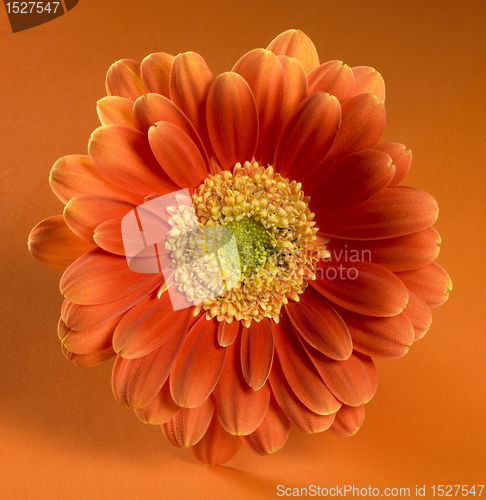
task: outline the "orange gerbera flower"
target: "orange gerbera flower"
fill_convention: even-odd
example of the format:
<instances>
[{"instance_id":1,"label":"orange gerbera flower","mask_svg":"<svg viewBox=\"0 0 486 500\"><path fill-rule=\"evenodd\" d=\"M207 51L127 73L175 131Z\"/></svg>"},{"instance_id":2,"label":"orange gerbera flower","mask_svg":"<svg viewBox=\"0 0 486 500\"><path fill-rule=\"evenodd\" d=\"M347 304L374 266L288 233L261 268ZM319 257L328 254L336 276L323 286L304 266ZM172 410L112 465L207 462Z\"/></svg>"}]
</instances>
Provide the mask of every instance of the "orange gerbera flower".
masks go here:
<instances>
[{"instance_id":1,"label":"orange gerbera flower","mask_svg":"<svg viewBox=\"0 0 486 500\"><path fill-rule=\"evenodd\" d=\"M190 447L198 461L219 465L234 456L242 442L261 455L278 451L287 440L290 424L307 433L326 431L342 436L354 435L364 420L364 406L376 392L377 378L371 357L393 358L405 355L413 341L423 336L431 324L431 309L446 301L452 282L435 262L440 237L432 227L439 211L435 200L425 192L399 184L411 166L412 152L400 143L378 143L385 127L385 89L381 74L366 66L351 68L337 60L321 64L311 39L296 29L279 34L266 49L255 49L244 55L230 71L214 77L202 57L192 51L174 56L163 53L152 54L140 63L124 59L112 65L106 77L107 96L97 102L101 126L92 133L87 156L67 156L55 162L50 179L52 190L66 204L63 215L48 218L33 229L28 242L32 255L45 265L64 271L59 287L65 297L58 329L64 355L79 366L92 366L116 356L112 380L114 395L124 405L132 407L143 422L161 425L164 434L175 446ZM167 224L166 245L160 250L159 262L170 256L168 268L180 259L184 242L177 225L191 203L201 226L226 226L234 233L242 276L236 285L213 298L197 299L199 275L177 271L166 281L161 273L134 273L127 264L121 222L128 213L156 198L188 188L192 199L180 195L164 220ZM167 289L170 285L185 293L190 307L174 311Z\"/></svg>"}]
</instances>

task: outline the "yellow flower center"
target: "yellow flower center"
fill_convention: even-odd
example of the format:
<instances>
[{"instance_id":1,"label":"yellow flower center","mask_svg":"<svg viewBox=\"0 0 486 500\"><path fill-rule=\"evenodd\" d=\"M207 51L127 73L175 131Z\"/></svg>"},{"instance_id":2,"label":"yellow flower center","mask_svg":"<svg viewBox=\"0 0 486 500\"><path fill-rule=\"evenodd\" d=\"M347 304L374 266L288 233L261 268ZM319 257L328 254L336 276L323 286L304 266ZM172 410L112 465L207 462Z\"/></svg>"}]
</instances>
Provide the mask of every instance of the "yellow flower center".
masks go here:
<instances>
[{"instance_id":1,"label":"yellow flower center","mask_svg":"<svg viewBox=\"0 0 486 500\"><path fill-rule=\"evenodd\" d=\"M177 221L184 219L186 228L189 220L187 204L174 209L173 230L168 232L167 247L172 250L172 259L178 269L175 273L175 282L179 290L184 291L189 299L196 304L195 314L205 310L207 319L215 317L220 321L231 322L236 319L248 327L252 320L259 321L265 317L278 321L281 308L289 299L297 301L307 286L307 280L316 279L312 269L316 261L326 253L324 244L317 245L317 229L313 221L314 215L308 208L309 197L305 197L300 183L283 178L270 167L264 168L255 163L246 162L243 166L238 163L232 172L225 171L220 174L210 176L193 192L192 199L195 215L189 224L202 230L206 255L193 241L190 234L178 234ZM234 236L239 262L238 279L231 280L235 273L227 273L223 288L215 279L208 280L207 268L222 268L217 256L208 254L208 249L222 247L226 241ZM188 247L192 253L199 251L205 257L199 260L197 265L180 266ZM209 300L202 289L217 291ZM220 230L216 238L211 228ZM226 262L235 262L229 254Z\"/></svg>"}]
</instances>

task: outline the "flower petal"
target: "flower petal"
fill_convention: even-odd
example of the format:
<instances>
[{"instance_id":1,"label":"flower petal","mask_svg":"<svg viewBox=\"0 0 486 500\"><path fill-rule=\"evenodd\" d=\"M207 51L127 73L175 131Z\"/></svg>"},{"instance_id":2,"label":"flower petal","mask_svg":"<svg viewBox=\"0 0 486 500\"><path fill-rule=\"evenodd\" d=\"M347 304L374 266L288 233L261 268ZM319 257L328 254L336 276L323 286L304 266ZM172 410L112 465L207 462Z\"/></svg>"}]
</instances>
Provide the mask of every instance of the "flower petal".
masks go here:
<instances>
[{"instance_id":1,"label":"flower petal","mask_svg":"<svg viewBox=\"0 0 486 500\"><path fill-rule=\"evenodd\" d=\"M406 287L420 298L427 304L429 308L434 308L446 302L452 289L452 283L450 278L443 268L434 262L421 268L409 271L400 272L395 274L402 280Z\"/></svg>"},{"instance_id":2,"label":"flower petal","mask_svg":"<svg viewBox=\"0 0 486 500\"><path fill-rule=\"evenodd\" d=\"M317 168L333 145L339 130L341 119L341 110L338 99L328 94L317 92L308 97L298 106L279 137L275 155L275 170L283 176L292 178L301 177Z\"/></svg>"},{"instance_id":3,"label":"flower petal","mask_svg":"<svg viewBox=\"0 0 486 500\"><path fill-rule=\"evenodd\" d=\"M203 315L189 332L175 363L171 375L170 386L173 399L179 406L188 407L196 407L202 404L212 392L220 377L226 356L226 348L220 346L217 342L218 321L214 319L208 321Z\"/></svg>"},{"instance_id":4,"label":"flower petal","mask_svg":"<svg viewBox=\"0 0 486 500\"><path fill-rule=\"evenodd\" d=\"M163 169L175 184L184 188L188 188L192 191L200 184L204 181L208 174L205 162L198 149L189 136L179 127L169 122L162 121L157 122L155 126L149 127L148 136L150 146L157 160Z\"/></svg>"},{"instance_id":5,"label":"flower petal","mask_svg":"<svg viewBox=\"0 0 486 500\"><path fill-rule=\"evenodd\" d=\"M343 310L339 311L347 325L353 340L353 345L354 349L369 356L384 358L396 358L404 356L407 352L414 339L414 330L412 324L404 312L396 316L387 318L380 318L362 315Z\"/></svg>"},{"instance_id":6,"label":"flower petal","mask_svg":"<svg viewBox=\"0 0 486 500\"><path fill-rule=\"evenodd\" d=\"M161 121L166 121L178 126L182 130L190 137L199 150L207 165L209 162L205 148L199 135L191 122L181 110L171 101L162 95L149 93L145 96L141 96L134 104L133 112L136 125L142 132L147 133L150 127Z\"/></svg>"},{"instance_id":7,"label":"flower petal","mask_svg":"<svg viewBox=\"0 0 486 500\"><path fill-rule=\"evenodd\" d=\"M365 414L364 405L353 407L344 405L337 413L334 422L328 430L328 432L340 437L348 437L356 434L364 422Z\"/></svg>"},{"instance_id":8,"label":"flower petal","mask_svg":"<svg viewBox=\"0 0 486 500\"><path fill-rule=\"evenodd\" d=\"M362 261L373 262L393 272L410 270L422 267L434 261L439 253L440 236L434 228L430 227L415 233L394 238L378 240L349 240L333 239L325 245L327 249L331 254L333 260L339 262L340 259L352 263Z\"/></svg>"},{"instance_id":9,"label":"flower petal","mask_svg":"<svg viewBox=\"0 0 486 500\"><path fill-rule=\"evenodd\" d=\"M97 102L97 113L102 125L115 124L119 124L134 127L132 112L133 110L133 103L131 100L116 96L109 96L103 98Z\"/></svg>"},{"instance_id":10,"label":"flower petal","mask_svg":"<svg viewBox=\"0 0 486 500\"><path fill-rule=\"evenodd\" d=\"M355 95L369 93L373 94L382 101L385 101L385 84L382 75L372 67L362 66L352 67L355 80Z\"/></svg>"},{"instance_id":11,"label":"flower petal","mask_svg":"<svg viewBox=\"0 0 486 500\"><path fill-rule=\"evenodd\" d=\"M165 423L173 418L181 409L173 400L170 393L169 378L164 384L156 396L146 406L134 409L135 413L140 420L145 423L155 425L159 425Z\"/></svg>"},{"instance_id":12,"label":"flower petal","mask_svg":"<svg viewBox=\"0 0 486 500\"><path fill-rule=\"evenodd\" d=\"M213 418L204 436L198 443L191 448L191 451L197 460L208 465L217 465L225 463L231 459L238 451L241 445L241 439L237 436L232 435L226 432L219 422L215 413Z\"/></svg>"},{"instance_id":13,"label":"flower petal","mask_svg":"<svg viewBox=\"0 0 486 500\"><path fill-rule=\"evenodd\" d=\"M395 175L389 185L398 185L403 179L409 171L412 161L412 151L404 146L403 144L392 142L394 143L384 143L376 145L372 149L386 153L391 157L396 168Z\"/></svg>"},{"instance_id":14,"label":"flower petal","mask_svg":"<svg viewBox=\"0 0 486 500\"><path fill-rule=\"evenodd\" d=\"M232 71L241 75L247 82L253 94L256 104L258 112L259 130L259 137L255 155L256 161L260 162L267 150L278 128L284 95L284 75L282 66L276 56L271 51L262 49L254 49L246 54L237 62Z\"/></svg>"},{"instance_id":15,"label":"flower petal","mask_svg":"<svg viewBox=\"0 0 486 500\"><path fill-rule=\"evenodd\" d=\"M403 313L410 321L414 329L414 341L423 337L430 327L432 320L432 315L429 306L420 298L409 290L409 301L406 308Z\"/></svg>"},{"instance_id":16,"label":"flower petal","mask_svg":"<svg viewBox=\"0 0 486 500\"><path fill-rule=\"evenodd\" d=\"M65 346L61 343L61 348L64 355L68 360L78 366L83 367L93 367L98 365L110 359L116 355L116 354L111 347L104 350L89 354L79 354L73 353L67 350Z\"/></svg>"},{"instance_id":17,"label":"flower petal","mask_svg":"<svg viewBox=\"0 0 486 500\"><path fill-rule=\"evenodd\" d=\"M107 220L116 219L120 222L125 215L136 207L134 203L118 198L96 195L83 195L70 200L65 207L64 212L64 219L71 230L78 236L86 241L94 243L94 235L96 227Z\"/></svg>"},{"instance_id":18,"label":"flower petal","mask_svg":"<svg viewBox=\"0 0 486 500\"><path fill-rule=\"evenodd\" d=\"M87 305L102 304L119 299L139 290L141 286L147 284L154 278L154 274L145 274L133 272L129 269L125 258L108 253L97 248L82 256L65 271L60 282L60 290L67 299L75 303Z\"/></svg>"},{"instance_id":19,"label":"flower petal","mask_svg":"<svg viewBox=\"0 0 486 500\"><path fill-rule=\"evenodd\" d=\"M299 30L292 29L284 32L279 35L268 45L267 49L278 55L284 55L295 58L301 63L305 70L306 74L310 73L314 69L319 66L319 58L315 46L309 37Z\"/></svg>"},{"instance_id":20,"label":"flower petal","mask_svg":"<svg viewBox=\"0 0 486 500\"><path fill-rule=\"evenodd\" d=\"M228 352L222 374L214 392L218 416L223 428L232 435L246 435L254 431L261 423L267 411L270 397L270 390L267 383L256 391L247 385L242 373L239 346L234 342L231 346L225 348Z\"/></svg>"},{"instance_id":21,"label":"flower petal","mask_svg":"<svg viewBox=\"0 0 486 500\"><path fill-rule=\"evenodd\" d=\"M399 314L405 307L408 301L408 294L407 289L400 280L393 273L382 267L370 262L341 262L338 267L336 262L326 262L321 260L317 263L314 271L317 279L310 284L329 300L351 311L371 316L389 317Z\"/></svg>"},{"instance_id":22,"label":"flower petal","mask_svg":"<svg viewBox=\"0 0 486 500\"><path fill-rule=\"evenodd\" d=\"M278 357L275 357L271 373L269 379L273 393L278 404L282 409L287 417L294 426L306 433L315 433L327 430L332 424L336 414L324 415L319 415L312 411L297 398L286 379L279 362Z\"/></svg>"},{"instance_id":23,"label":"flower petal","mask_svg":"<svg viewBox=\"0 0 486 500\"><path fill-rule=\"evenodd\" d=\"M159 300L154 293L141 301L125 314L115 331L113 338L113 347L115 351L125 358L130 359L138 358L151 352L175 335L185 334L188 330L189 322L192 316L192 309L173 311L169 293L163 293Z\"/></svg>"},{"instance_id":24,"label":"flower petal","mask_svg":"<svg viewBox=\"0 0 486 500\"><path fill-rule=\"evenodd\" d=\"M146 196L155 192L165 194L178 190L178 188L161 169L151 150L146 135L132 128L121 125L108 125L97 128L93 133L89 142L88 151L94 166L106 177L115 184L136 193Z\"/></svg>"},{"instance_id":25,"label":"flower petal","mask_svg":"<svg viewBox=\"0 0 486 500\"><path fill-rule=\"evenodd\" d=\"M171 419L161 425L162 431L171 444L178 447L187 448L193 446L200 441L207 430L214 413L214 403L211 398L207 398L202 404L197 407L191 408L183 408Z\"/></svg>"},{"instance_id":26,"label":"flower petal","mask_svg":"<svg viewBox=\"0 0 486 500\"><path fill-rule=\"evenodd\" d=\"M232 344L235 340L238 334L240 325L239 321L235 320L228 324L226 321L219 322L218 331L218 341L221 346L226 347Z\"/></svg>"},{"instance_id":27,"label":"flower petal","mask_svg":"<svg viewBox=\"0 0 486 500\"><path fill-rule=\"evenodd\" d=\"M141 80L147 93L150 92L169 97L169 84L171 68L174 57L175 56L162 52L151 54L143 59L140 66Z\"/></svg>"},{"instance_id":28,"label":"flower petal","mask_svg":"<svg viewBox=\"0 0 486 500\"><path fill-rule=\"evenodd\" d=\"M275 347L277 356L281 367L292 390L302 403L315 413L322 415L328 415L334 413L340 408L341 404L330 391L326 386L319 374L313 365L302 345L297 335L293 330L289 320L284 315L281 319L279 324L271 323L272 329L275 340Z\"/></svg>"},{"instance_id":29,"label":"flower petal","mask_svg":"<svg viewBox=\"0 0 486 500\"><path fill-rule=\"evenodd\" d=\"M238 161L242 164L246 161L251 161L254 155L258 138L258 116L257 107L251 89L244 79L237 73L228 72L220 75L215 79L208 93L207 106L207 119L209 136L213 148L219 161L225 170L230 170Z\"/></svg>"},{"instance_id":30,"label":"flower petal","mask_svg":"<svg viewBox=\"0 0 486 500\"><path fill-rule=\"evenodd\" d=\"M108 96L119 96L134 101L145 92L140 75L140 65L137 61L129 59L123 59L114 63L109 69L106 76L106 89Z\"/></svg>"},{"instance_id":31,"label":"flower petal","mask_svg":"<svg viewBox=\"0 0 486 500\"><path fill-rule=\"evenodd\" d=\"M327 301L321 295L309 292L306 292L300 296L300 301L296 303L289 302L285 307L294 328L308 343L328 356L334 359L346 359L352 354L352 345L351 338L345 324L340 317ZM275 330L282 330L282 326L271 326L275 336Z\"/></svg>"},{"instance_id":32,"label":"flower petal","mask_svg":"<svg viewBox=\"0 0 486 500\"><path fill-rule=\"evenodd\" d=\"M76 331L71 329L60 319L58 327L58 333L63 345L72 353L81 354L91 354L103 351L112 347L112 338L116 327L120 321L121 315L98 328L86 331Z\"/></svg>"},{"instance_id":33,"label":"flower petal","mask_svg":"<svg viewBox=\"0 0 486 500\"><path fill-rule=\"evenodd\" d=\"M71 328L75 330L90 330L98 327L118 316L132 307L145 297L164 282L164 278L162 274L157 274L150 279L147 283L139 287L133 292L125 297L104 304L92 305L84 305L76 304L66 299L63 304L61 311L61 315L64 322Z\"/></svg>"},{"instance_id":34,"label":"flower petal","mask_svg":"<svg viewBox=\"0 0 486 500\"><path fill-rule=\"evenodd\" d=\"M342 62L336 60L327 62L319 66L309 73L308 78L308 82L309 94L321 91L334 96L342 103L354 95L355 85L355 78L353 72L350 67Z\"/></svg>"},{"instance_id":35,"label":"flower petal","mask_svg":"<svg viewBox=\"0 0 486 500\"><path fill-rule=\"evenodd\" d=\"M283 68L284 82L284 94L281 113L279 130L283 129L297 107L308 95L308 86L307 79L304 68L297 59L283 55L279 55L278 59Z\"/></svg>"},{"instance_id":36,"label":"flower petal","mask_svg":"<svg viewBox=\"0 0 486 500\"><path fill-rule=\"evenodd\" d=\"M395 168L390 157L386 154L378 151L364 150L347 156L336 161L321 173L306 192L312 199L311 207L316 213L330 215L345 211L367 201L388 185L395 175Z\"/></svg>"},{"instance_id":37,"label":"flower petal","mask_svg":"<svg viewBox=\"0 0 486 500\"><path fill-rule=\"evenodd\" d=\"M28 239L28 247L31 254L37 261L51 268L63 271L80 257L89 251L95 248L95 245L85 241L74 234L66 224L62 215L58 215L44 220L37 224L32 230Z\"/></svg>"},{"instance_id":38,"label":"flower petal","mask_svg":"<svg viewBox=\"0 0 486 500\"><path fill-rule=\"evenodd\" d=\"M431 226L436 221L438 214L438 206L433 197L426 193L417 189L405 186L392 186L384 189L371 199L359 206L342 213L325 217L317 215L316 220L321 233L332 237L362 240L367 240L392 238L417 232Z\"/></svg>"},{"instance_id":39,"label":"flower petal","mask_svg":"<svg viewBox=\"0 0 486 500\"><path fill-rule=\"evenodd\" d=\"M125 251L123 241L123 237L121 229L121 219L111 219L103 222L96 227L93 235L93 239L97 245L105 251L119 255L125 256Z\"/></svg>"},{"instance_id":40,"label":"flower petal","mask_svg":"<svg viewBox=\"0 0 486 500\"><path fill-rule=\"evenodd\" d=\"M342 104L342 119L340 131L334 143L325 160L326 165L330 164L338 158L373 146L377 144L385 128L386 119L384 102L380 100L372 94L367 93L354 96Z\"/></svg>"},{"instance_id":41,"label":"flower petal","mask_svg":"<svg viewBox=\"0 0 486 500\"><path fill-rule=\"evenodd\" d=\"M266 455L274 453L280 450L285 444L288 438L290 426L290 422L283 411L279 406L273 397L272 397L266 414L260 426L252 433L241 438L244 444L257 453L261 455Z\"/></svg>"},{"instance_id":42,"label":"flower petal","mask_svg":"<svg viewBox=\"0 0 486 500\"><path fill-rule=\"evenodd\" d=\"M191 121L206 145L208 142L206 120L206 100L209 89L215 78L203 58L199 54L192 52L186 52L176 56L172 63L169 86L170 88L170 98L186 115Z\"/></svg>"},{"instance_id":43,"label":"flower petal","mask_svg":"<svg viewBox=\"0 0 486 500\"><path fill-rule=\"evenodd\" d=\"M182 331L179 335L174 335L158 348L147 355L136 359L127 359L119 355L116 360L113 368L112 377L112 388L116 399L124 406L135 408L140 408L150 403L157 395L166 381L183 342L185 335Z\"/></svg>"},{"instance_id":44,"label":"flower petal","mask_svg":"<svg viewBox=\"0 0 486 500\"><path fill-rule=\"evenodd\" d=\"M139 204L143 201L143 197L113 184L100 174L100 173L94 166L88 156L78 155L71 155L58 159L51 170L49 181L51 188L59 199L64 203L66 203L73 198L83 195L94 195L109 196L119 198Z\"/></svg>"},{"instance_id":45,"label":"flower petal","mask_svg":"<svg viewBox=\"0 0 486 500\"><path fill-rule=\"evenodd\" d=\"M353 406L358 406L371 400L375 393L377 388L377 374L371 358L367 356L354 351L350 357L346 360L337 361L330 358L303 342L304 347L317 370L327 386L338 400L346 405Z\"/></svg>"},{"instance_id":46,"label":"flower petal","mask_svg":"<svg viewBox=\"0 0 486 500\"><path fill-rule=\"evenodd\" d=\"M245 379L249 386L255 390L260 389L265 383L268 377L272 364L274 352L274 341L269 321L265 318L259 322L252 321L250 327L242 329L241 348L241 358L242 372Z\"/></svg>"}]
</instances>

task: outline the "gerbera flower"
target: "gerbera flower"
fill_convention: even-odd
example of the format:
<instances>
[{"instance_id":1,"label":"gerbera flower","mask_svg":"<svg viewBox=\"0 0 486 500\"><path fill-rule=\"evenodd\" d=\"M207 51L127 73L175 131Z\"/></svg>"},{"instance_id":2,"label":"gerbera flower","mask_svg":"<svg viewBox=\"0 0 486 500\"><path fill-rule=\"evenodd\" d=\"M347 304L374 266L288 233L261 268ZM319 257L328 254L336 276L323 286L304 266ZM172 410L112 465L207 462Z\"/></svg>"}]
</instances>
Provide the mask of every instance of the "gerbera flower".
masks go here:
<instances>
[{"instance_id":1,"label":"gerbera flower","mask_svg":"<svg viewBox=\"0 0 486 500\"><path fill-rule=\"evenodd\" d=\"M66 204L63 215L48 218L33 229L28 242L32 255L44 264L64 271L59 287L65 297L58 329L64 355L79 366L93 366L115 356L112 383L116 399L132 409L143 422L160 425L167 439L176 446L190 447L197 459L208 464L222 464L232 457L243 443L261 455L276 452L287 442L290 424L307 433L326 431L343 437L355 434L364 420L364 406L376 392L377 378L372 357L393 358L405 355L413 341L424 336L431 323L430 310L446 301L451 280L437 264L439 236L432 227L439 213L435 200L423 191L399 185L411 165L412 152L400 143L378 143L385 127L385 85L379 72L364 66L351 68L337 60L321 64L312 41L300 31L289 30L276 37L266 49L255 49L244 55L230 71L214 77L203 58L192 51L174 56L163 53L152 54L142 61L120 60L110 67L106 79L107 95L97 103L101 124L89 141L88 156L67 156L55 162L50 179L52 190ZM177 227L191 206L201 227L224 227L232 232L239 256L239 280L210 299L198 295L202 277L192 270L184 273L180 266L189 244ZM161 218L166 226L165 245L159 245L157 259L167 269L175 268L170 279L157 272L135 272L128 267L122 235L122 219L137 208L186 188L190 196L175 196L173 205ZM184 292L190 307L174 310L167 287Z\"/></svg>"}]
</instances>

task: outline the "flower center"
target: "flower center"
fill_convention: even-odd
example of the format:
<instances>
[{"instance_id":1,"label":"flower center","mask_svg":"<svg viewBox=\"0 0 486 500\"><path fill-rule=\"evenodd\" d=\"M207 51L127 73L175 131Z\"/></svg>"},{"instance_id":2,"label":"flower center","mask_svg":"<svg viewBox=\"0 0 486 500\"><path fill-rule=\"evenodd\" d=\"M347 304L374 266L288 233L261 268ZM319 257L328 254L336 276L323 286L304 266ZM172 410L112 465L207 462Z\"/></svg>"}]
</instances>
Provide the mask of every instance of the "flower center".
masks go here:
<instances>
[{"instance_id":1,"label":"flower center","mask_svg":"<svg viewBox=\"0 0 486 500\"><path fill-rule=\"evenodd\" d=\"M191 235L177 230L177 224L184 218L186 226L189 220L187 202L171 209L173 230L168 233L167 248L171 249L174 266L179 268L174 272L176 286L187 295L188 299L196 304L195 315L204 309L207 319L215 317L220 321L238 320L248 327L252 320L259 321L266 317L278 322L281 308L289 299L299 301L298 295L304 292L308 280L315 279L313 268L316 261L326 253L325 245L317 242L317 229L313 220L314 215L308 208L309 197L305 197L300 183L283 178L270 167L265 169L256 163L245 162L244 166L238 163L232 172L225 171L220 174L209 176L192 194L193 216L190 226L201 228L206 248L198 250L203 258L197 260L197 266L184 263L185 248L189 248L193 257L196 246L191 241ZM208 280L207 268L222 270L221 260L217 255L217 250L234 237L235 246L225 254L220 254L231 272L221 273L224 283L215 284L216 279ZM209 299L208 289L214 292ZM238 259L234 258L237 251Z\"/></svg>"}]
</instances>

